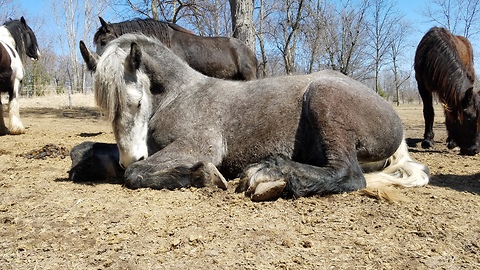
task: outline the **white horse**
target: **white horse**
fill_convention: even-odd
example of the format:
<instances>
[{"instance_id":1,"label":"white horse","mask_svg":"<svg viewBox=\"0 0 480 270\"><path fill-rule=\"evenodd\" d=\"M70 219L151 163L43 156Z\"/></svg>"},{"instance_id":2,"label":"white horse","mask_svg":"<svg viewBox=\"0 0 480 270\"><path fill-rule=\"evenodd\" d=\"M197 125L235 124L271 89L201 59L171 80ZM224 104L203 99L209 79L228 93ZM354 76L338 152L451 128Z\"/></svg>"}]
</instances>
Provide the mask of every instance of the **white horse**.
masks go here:
<instances>
[{"instance_id":1,"label":"white horse","mask_svg":"<svg viewBox=\"0 0 480 270\"><path fill-rule=\"evenodd\" d=\"M27 56L37 61L40 56L36 37L34 33L28 25L22 16L20 20L10 20L0 27L0 93L5 92L9 94L9 104L8 108L10 123L7 129L4 120L2 104L0 98L0 135L11 134L21 134L26 131L20 119L19 112L19 107L17 98L19 94L22 85L22 81L24 74L23 62L25 61Z\"/></svg>"}]
</instances>

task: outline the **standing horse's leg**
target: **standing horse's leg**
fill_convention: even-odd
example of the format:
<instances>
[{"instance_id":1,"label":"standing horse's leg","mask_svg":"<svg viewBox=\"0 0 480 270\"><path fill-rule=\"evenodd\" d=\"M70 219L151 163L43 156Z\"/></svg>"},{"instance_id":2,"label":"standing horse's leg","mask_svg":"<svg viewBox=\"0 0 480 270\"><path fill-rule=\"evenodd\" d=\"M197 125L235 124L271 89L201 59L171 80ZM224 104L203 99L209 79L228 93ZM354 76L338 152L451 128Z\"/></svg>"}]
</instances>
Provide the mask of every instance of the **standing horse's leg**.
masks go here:
<instances>
[{"instance_id":1,"label":"standing horse's leg","mask_svg":"<svg viewBox=\"0 0 480 270\"><path fill-rule=\"evenodd\" d=\"M432 93L428 91L423 83L418 82L418 87L423 103L423 112L425 124L424 139L421 144L422 148L429 148L433 147L434 141L433 142L434 134L433 130L434 116L434 111L433 106Z\"/></svg>"},{"instance_id":2,"label":"standing horse's leg","mask_svg":"<svg viewBox=\"0 0 480 270\"><path fill-rule=\"evenodd\" d=\"M4 117L3 106L1 100L1 95L0 97L0 136L8 134L8 130L6 126L5 127Z\"/></svg>"},{"instance_id":3,"label":"standing horse's leg","mask_svg":"<svg viewBox=\"0 0 480 270\"><path fill-rule=\"evenodd\" d=\"M25 133L25 129L20 119L19 110L18 96L21 88L21 80L15 79L14 81L14 85L12 93L9 96L9 103L8 107L10 120L9 130L10 134L15 135L21 134Z\"/></svg>"}]
</instances>

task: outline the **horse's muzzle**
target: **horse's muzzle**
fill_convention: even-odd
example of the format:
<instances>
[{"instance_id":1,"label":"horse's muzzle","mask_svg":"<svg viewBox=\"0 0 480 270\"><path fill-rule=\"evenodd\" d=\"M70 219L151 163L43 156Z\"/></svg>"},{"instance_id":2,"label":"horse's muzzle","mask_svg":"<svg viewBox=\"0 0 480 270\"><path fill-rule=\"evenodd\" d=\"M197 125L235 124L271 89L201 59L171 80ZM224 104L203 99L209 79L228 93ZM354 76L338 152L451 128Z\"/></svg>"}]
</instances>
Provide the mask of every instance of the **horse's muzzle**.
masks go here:
<instances>
[{"instance_id":1,"label":"horse's muzzle","mask_svg":"<svg viewBox=\"0 0 480 270\"><path fill-rule=\"evenodd\" d=\"M476 146L474 146L467 148L461 148L460 150L460 154L462 155L473 156L479 153L480 151L479 147L475 145Z\"/></svg>"},{"instance_id":2,"label":"horse's muzzle","mask_svg":"<svg viewBox=\"0 0 480 270\"><path fill-rule=\"evenodd\" d=\"M30 57L32 61L38 61L40 59L41 55L40 51L38 49L35 54L36 55L29 55L29 57Z\"/></svg>"}]
</instances>

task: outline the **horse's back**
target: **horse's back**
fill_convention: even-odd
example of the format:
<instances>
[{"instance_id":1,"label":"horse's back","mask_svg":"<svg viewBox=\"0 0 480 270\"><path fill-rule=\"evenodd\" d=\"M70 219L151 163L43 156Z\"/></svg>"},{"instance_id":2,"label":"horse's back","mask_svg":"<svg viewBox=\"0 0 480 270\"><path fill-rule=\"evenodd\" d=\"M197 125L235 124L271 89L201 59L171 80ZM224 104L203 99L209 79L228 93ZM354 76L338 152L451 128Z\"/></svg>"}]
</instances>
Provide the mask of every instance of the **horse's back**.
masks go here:
<instances>
[{"instance_id":1,"label":"horse's back","mask_svg":"<svg viewBox=\"0 0 480 270\"><path fill-rule=\"evenodd\" d=\"M471 82L473 83L475 76L474 70L473 49L471 44L468 39L462 36L455 36L454 42L461 61L465 67L465 68L468 72Z\"/></svg>"},{"instance_id":2,"label":"horse's back","mask_svg":"<svg viewBox=\"0 0 480 270\"><path fill-rule=\"evenodd\" d=\"M415 75L418 83L424 85L426 90L432 92L437 91L447 91L460 81L466 81L467 84L473 84L474 79L473 56L473 50L469 41L463 37L454 35L444 28L437 27L433 27L423 37L417 47L414 63Z\"/></svg>"},{"instance_id":3,"label":"horse's back","mask_svg":"<svg viewBox=\"0 0 480 270\"><path fill-rule=\"evenodd\" d=\"M247 47L243 42L235 38L227 37L206 37L194 35L183 31L178 31L172 30L170 37L170 47L173 52L189 64L193 68L208 76L224 79L237 80L252 80L257 78L257 70L258 62L254 52Z\"/></svg>"}]
</instances>

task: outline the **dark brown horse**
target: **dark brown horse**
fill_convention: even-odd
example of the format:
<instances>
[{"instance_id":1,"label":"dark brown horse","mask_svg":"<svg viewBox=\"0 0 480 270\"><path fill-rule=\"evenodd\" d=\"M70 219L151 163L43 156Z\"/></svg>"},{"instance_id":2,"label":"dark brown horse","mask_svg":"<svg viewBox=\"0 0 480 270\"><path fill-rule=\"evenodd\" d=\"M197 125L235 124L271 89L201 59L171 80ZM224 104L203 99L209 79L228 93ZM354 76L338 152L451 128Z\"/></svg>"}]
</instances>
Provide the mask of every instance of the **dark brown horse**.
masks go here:
<instances>
[{"instance_id":1,"label":"dark brown horse","mask_svg":"<svg viewBox=\"0 0 480 270\"><path fill-rule=\"evenodd\" d=\"M417 47L414 66L419 92L422 98L424 107L423 111L425 122L424 139L422 143L422 148L429 148L433 146L434 131L433 133L434 112L432 104L432 94L436 92L444 107L446 126L448 133L447 143L450 149L458 145L461 149L461 154L474 155L479 152L480 140L480 110L480 96L478 92L474 91L473 86L475 77L473 63L473 51L470 43L465 37L453 35L445 28L433 27L424 36Z\"/></svg>"},{"instance_id":2,"label":"dark brown horse","mask_svg":"<svg viewBox=\"0 0 480 270\"><path fill-rule=\"evenodd\" d=\"M2 104L0 98L0 135L11 134L21 134L26 131L20 119L19 112L19 107L17 98L21 89L24 72L23 63L26 61L27 57L36 60L39 58L40 54L38 47L36 36L23 17L19 20L10 20L0 27L0 93L8 93L9 97L9 104L8 108L9 116L9 127L7 128L4 121Z\"/></svg>"},{"instance_id":3,"label":"dark brown horse","mask_svg":"<svg viewBox=\"0 0 480 270\"><path fill-rule=\"evenodd\" d=\"M258 63L254 52L247 47L243 42L235 38L223 37L204 37L195 35L190 31L175 24L167 22L150 19L137 19L115 23L107 23L100 17L101 26L95 34L93 42L96 46L96 52L101 55L106 45L112 40L124 34L138 32L156 38L196 70L208 76L225 79L240 80L251 80L257 78L257 67Z\"/></svg>"}]
</instances>

